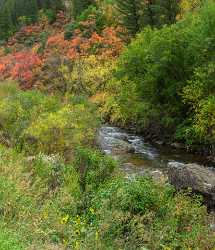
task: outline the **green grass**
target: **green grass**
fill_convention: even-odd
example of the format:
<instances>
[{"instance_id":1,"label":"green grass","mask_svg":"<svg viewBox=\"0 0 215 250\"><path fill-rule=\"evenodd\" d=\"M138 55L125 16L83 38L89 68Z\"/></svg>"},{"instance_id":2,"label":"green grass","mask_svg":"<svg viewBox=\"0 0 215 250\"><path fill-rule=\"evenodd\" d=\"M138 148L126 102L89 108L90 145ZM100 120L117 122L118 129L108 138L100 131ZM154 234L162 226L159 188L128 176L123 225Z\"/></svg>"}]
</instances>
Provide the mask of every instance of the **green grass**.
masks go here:
<instances>
[{"instance_id":1,"label":"green grass","mask_svg":"<svg viewBox=\"0 0 215 250\"><path fill-rule=\"evenodd\" d=\"M0 228L0 250L24 250L24 244L20 242L19 236L18 236L15 234L10 232L5 226L1 225Z\"/></svg>"}]
</instances>

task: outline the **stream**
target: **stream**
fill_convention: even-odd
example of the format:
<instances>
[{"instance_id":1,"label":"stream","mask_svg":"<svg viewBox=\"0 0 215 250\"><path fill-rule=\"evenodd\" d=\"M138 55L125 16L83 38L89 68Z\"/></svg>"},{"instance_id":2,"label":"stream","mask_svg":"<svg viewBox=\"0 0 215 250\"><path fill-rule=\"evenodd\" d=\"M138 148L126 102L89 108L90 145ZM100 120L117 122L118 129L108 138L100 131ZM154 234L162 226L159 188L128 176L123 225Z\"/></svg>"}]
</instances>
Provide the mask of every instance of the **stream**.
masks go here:
<instances>
[{"instance_id":1,"label":"stream","mask_svg":"<svg viewBox=\"0 0 215 250\"><path fill-rule=\"evenodd\" d=\"M121 170L128 176L144 175L147 173L152 173L152 175L158 175L166 172L168 168L168 164L173 162L178 164L182 164L193 163L203 164L205 161L204 157L199 156L188 153L185 150L175 149L169 146L159 145L153 145L145 141L143 137L136 135L130 133L122 129L116 127L108 126L102 126L100 130L99 129L98 143L101 149L105 154L110 155L114 158L120 162Z\"/></svg>"}]
</instances>

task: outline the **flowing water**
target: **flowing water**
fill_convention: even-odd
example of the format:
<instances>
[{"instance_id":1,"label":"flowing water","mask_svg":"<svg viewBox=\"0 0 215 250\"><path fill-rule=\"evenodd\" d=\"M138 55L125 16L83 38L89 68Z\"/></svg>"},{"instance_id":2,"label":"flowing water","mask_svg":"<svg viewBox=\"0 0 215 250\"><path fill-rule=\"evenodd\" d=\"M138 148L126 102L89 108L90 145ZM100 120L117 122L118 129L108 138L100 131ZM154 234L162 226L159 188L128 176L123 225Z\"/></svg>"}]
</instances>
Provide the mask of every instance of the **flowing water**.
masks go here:
<instances>
[{"instance_id":1,"label":"flowing water","mask_svg":"<svg viewBox=\"0 0 215 250\"><path fill-rule=\"evenodd\" d=\"M172 148L172 147L157 145L153 145L145 141L143 137L136 135L130 133L126 131L116 127L104 126L100 128L98 139L98 143L101 149L107 154L112 156L116 159L120 161L121 169L128 175L142 175L148 172L160 172L165 173L168 167L168 164L172 162L177 162L178 164L195 163L203 164L205 159L201 156L190 154L182 150Z\"/></svg>"}]
</instances>

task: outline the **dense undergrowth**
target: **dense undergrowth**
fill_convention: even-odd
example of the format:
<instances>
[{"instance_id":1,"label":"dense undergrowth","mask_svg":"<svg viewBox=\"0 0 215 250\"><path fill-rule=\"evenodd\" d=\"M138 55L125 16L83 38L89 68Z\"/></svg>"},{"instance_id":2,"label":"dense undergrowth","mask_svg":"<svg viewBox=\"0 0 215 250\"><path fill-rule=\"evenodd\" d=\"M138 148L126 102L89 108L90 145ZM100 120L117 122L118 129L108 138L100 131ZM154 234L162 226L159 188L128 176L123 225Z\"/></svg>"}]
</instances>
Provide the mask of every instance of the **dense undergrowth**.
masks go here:
<instances>
[{"instance_id":1,"label":"dense undergrowth","mask_svg":"<svg viewBox=\"0 0 215 250\"><path fill-rule=\"evenodd\" d=\"M41 154L29 159L13 150L1 147L0 151L1 155L1 191L0 195L1 213L1 224L4 229L1 233L1 249L54 249L55 244L61 249L139 249L143 248L150 249L214 249L214 236L208 227L206 208L202 207L201 202L196 198L192 198L185 194L180 193L175 196L173 187L156 184L150 179L138 179L134 181L127 181L113 173L117 170L114 161L105 157L99 153L88 149L79 149L70 163L65 163L56 155L49 156Z\"/></svg>"},{"instance_id":2,"label":"dense undergrowth","mask_svg":"<svg viewBox=\"0 0 215 250\"><path fill-rule=\"evenodd\" d=\"M176 140L192 145L204 146L213 156L215 135L214 126L215 113L214 100L215 88L214 81L215 5L213 1L209 1L201 8L196 8L197 1L181 1L183 12L176 14L173 25L156 25L160 28L147 27L136 37L132 37L124 22L118 22L120 13L116 6L118 1L78 1L74 1L77 12L73 21L63 11L56 13L56 7L50 12L50 1L45 1L47 9L39 4L34 21L23 15L14 23L15 29L4 30L8 40L1 43L0 54L0 250L42 249L148 249L152 250L195 249L213 250L215 246L214 232L209 226L209 220L206 208L202 204L201 197L191 195L191 191L177 192L167 183L156 183L150 178L125 179L118 167L118 163L98 150L96 143L96 136L101 123L106 121L146 133L155 139ZM168 15L163 6L158 14L161 21L163 10ZM55 11L54 19L50 21L52 11ZM20 31L11 36L17 28Z\"/></svg>"},{"instance_id":3,"label":"dense undergrowth","mask_svg":"<svg viewBox=\"0 0 215 250\"><path fill-rule=\"evenodd\" d=\"M82 98L68 97L63 100L55 96L47 96L37 91L28 91L24 92L16 88L13 82L1 83L0 91L1 95L0 106L1 128L0 167L1 174L0 181L0 224L4 229L0 234L1 245L0 249L54 249L54 245L61 249L164 249L212 249L215 245L213 233L208 226L208 220L206 207L202 206L200 197L190 197L188 192L175 194L174 188L167 184L154 183L151 179L143 178L132 180L126 180L121 175L114 160L97 151L93 143L99 123L96 119L96 111L93 104Z\"/></svg>"}]
</instances>

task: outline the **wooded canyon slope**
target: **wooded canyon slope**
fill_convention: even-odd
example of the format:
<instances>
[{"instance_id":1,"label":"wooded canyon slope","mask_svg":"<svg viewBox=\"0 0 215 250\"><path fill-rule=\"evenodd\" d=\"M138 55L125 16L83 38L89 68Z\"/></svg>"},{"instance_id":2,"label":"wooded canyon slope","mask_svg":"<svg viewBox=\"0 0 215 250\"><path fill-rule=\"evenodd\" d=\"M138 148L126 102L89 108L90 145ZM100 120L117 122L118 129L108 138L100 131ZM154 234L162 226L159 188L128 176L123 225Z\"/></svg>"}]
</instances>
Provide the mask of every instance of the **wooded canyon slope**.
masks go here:
<instances>
[{"instance_id":1,"label":"wooded canyon slope","mask_svg":"<svg viewBox=\"0 0 215 250\"><path fill-rule=\"evenodd\" d=\"M215 2L211 0L46 0L0 0L0 250L104 249L181 250L199 249L215 250L215 241L214 218L202 195L206 194L211 184L210 194L213 198L213 166L215 166ZM166 177L166 168L162 172L162 178L155 178L150 174L125 175L121 165L129 167L137 166L144 170L150 165L165 165L166 157L162 150L171 146L176 148L167 155L174 158L192 153L192 160L207 165L207 170L195 175L197 184L182 190L171 185ZM211 180L196 190L190 189L203 181ZM186 175L193 181L191 166ZM209 179L202 175L206 173L212 173ZM151 145L157 145L157 152ZM98 139L99 135L103 136L102 141ZM204 166L195 168L202 170Z\"/></svg>"}]
</instances>

